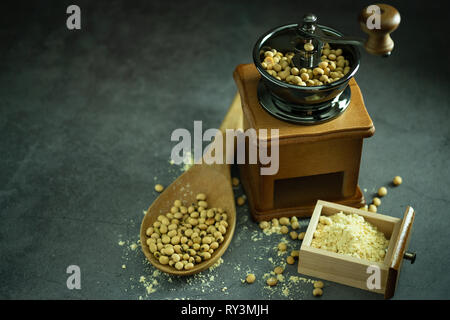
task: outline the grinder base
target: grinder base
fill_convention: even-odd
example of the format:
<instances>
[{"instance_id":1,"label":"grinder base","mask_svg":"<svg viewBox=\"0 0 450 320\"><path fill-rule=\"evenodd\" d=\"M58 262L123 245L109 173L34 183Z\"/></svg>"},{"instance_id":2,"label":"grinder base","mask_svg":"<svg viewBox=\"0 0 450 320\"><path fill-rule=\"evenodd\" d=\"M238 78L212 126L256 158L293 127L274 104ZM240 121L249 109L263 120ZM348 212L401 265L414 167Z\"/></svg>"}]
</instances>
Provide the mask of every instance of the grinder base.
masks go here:
<instances>
[{"instance_id":1,"label":"grinder base","mask_svg":"<svg viewBox=\"0 0 450 320\"><path fill-rule=\"evenodd\" d=\"M253 194L253 191L249 182L248 171L242 166L240 166L240 172L241 182L246 194L251 215L254 221L268 221L274 218L289 217L293 216L300 217L310 217L317 202L312 203L300 204L294 207L277 208L266 210L259 210L256 207L255 198ZM352 207L359 208L366 204L363 194L359 186L357 186L355 194L351 197L337 200L334 202L336 203Z\"/></svg>"}]
</instances>

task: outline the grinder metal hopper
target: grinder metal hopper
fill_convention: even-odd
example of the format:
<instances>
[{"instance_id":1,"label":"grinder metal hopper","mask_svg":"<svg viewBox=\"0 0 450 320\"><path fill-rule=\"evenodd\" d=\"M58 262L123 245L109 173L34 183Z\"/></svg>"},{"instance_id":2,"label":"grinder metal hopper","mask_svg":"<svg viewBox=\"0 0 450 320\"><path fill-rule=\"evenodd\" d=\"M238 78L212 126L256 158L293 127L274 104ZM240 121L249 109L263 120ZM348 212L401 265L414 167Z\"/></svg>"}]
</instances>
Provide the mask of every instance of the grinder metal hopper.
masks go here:
<instances>
[{"instance_id":1,"label":"grinder metal hopper","mask_svg":"<svg viewBox=\"0 0 450 320\"><path fill-rule=\"evenodd\" d=\"M346 110L351 98L351 93L348 87L348 82L357 73L360 63L360 55L358 46L364 46L364 40L352 37L346 37L339 31L327 26L317 24L318 18L313 14L306 14L301 24L290 24L277 27L263 34L257 41L253 49L253 61L261 76L261 80L258 86L258 98L263 108L272 115L282 120L303 124L315 124L331 120ZM300 68L315 68L321 61L322 49L325 43L332 44L334 49L341 49L345 57L349 60L350 70L340 79L328 84L304 87L284 82L269 74L262 66L264 54L267 50L275 49L284 53L289 52L295 53L291 65ZM395 8L380 4L380 29L369 30L366 26L368 17L367 9L362 11L360 19L363 30L369 33L369 39L366 43L367 52L386 56L390 55L393 48L393 42L389 35L398 25L400 21L400 16ZM304 44L312 44L313 49L309 52L304 49ZM379 50L373 49L374 44Z\"/></svg>"}]
</instances>

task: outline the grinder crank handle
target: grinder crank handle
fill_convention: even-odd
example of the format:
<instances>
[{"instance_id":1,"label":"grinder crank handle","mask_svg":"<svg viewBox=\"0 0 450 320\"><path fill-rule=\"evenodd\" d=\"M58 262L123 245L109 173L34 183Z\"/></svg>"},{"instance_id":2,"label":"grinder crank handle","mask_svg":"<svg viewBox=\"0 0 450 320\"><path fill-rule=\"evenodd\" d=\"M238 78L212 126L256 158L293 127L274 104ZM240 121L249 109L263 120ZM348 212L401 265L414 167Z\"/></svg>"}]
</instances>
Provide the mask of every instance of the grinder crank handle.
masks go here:
<instances>
[{"instance_id":1,"label":"grinder crank handle","mask_svg":"<svg viewBox=\"0 0 450 320\"><path fill-rule=\"evenodd\" d=\"M345 45L364 46L367 52L376 55L389 56L393 49L394 43L389 34L398 28L401 18L397 9L387 4L371 5L363 9L360 14L358 19L362 30L368 34L367 42L360 38L347 36L339 37L330 36L323 32L321 26L316 24L317 18L314 14L308 14L304 16L302 25L297 31L300 36L306 39L313 39L318 40L320 44L324 42Z\"/></svg>"},{"instance_id":2,"label":"grinder crank handle","mask_svg":"<svg viewBox=\"0 0 450 320\"><path fill-rule=\"evenodd\" d=\"M319 40L323 42L335 44L348 45L353 45L364 46L364 39L356 37L352 37L348 36L337 37L329 36L324 33L319 26L319 28L316 28L314 34L306 33L301 30L297 32L302 35L310 38Z\"/></svg>"},{"instance_id":3,"label":"grinder crank handle","mask_svg":"<svg viewBox=\"0 0 450 320\"><path fill-rule=\"evenodd\" d=\"M376 55L389 56L394 48L394 43L389 34L397 29L400 23L401 19L400 15L397 9L387 4L377 4L375 5L371 5L363 9L360 14L358 20L359 20L361 29L368 34L368 38L364 45L367 52Z\"/></svg>"}]
</instances>

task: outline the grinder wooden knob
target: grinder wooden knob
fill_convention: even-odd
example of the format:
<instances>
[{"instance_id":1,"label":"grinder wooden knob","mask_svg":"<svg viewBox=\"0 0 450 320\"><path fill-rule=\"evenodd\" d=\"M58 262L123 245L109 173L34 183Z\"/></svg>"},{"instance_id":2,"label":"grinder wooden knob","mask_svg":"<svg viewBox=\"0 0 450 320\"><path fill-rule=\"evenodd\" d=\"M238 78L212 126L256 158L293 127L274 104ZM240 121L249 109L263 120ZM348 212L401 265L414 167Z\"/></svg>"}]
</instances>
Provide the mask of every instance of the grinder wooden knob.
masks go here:
<instances>
[{"instance_id":1,"label":"grinder wooden knob","mask_svg":"<svg viewBox=\"0 0 450 320\"><path fill-rule=\"evenodd\" d=\"M368 38L364 45L367 52L377 55L382 55L386 56L390 55L394 47L394 43L390 36L390 34L399 26L401 18L397 9L387 4L377 4L375 5L371 5L363 9L360 14L359 17L360 26L363 31L368 34Z\"/></svg>"}]
</instances>

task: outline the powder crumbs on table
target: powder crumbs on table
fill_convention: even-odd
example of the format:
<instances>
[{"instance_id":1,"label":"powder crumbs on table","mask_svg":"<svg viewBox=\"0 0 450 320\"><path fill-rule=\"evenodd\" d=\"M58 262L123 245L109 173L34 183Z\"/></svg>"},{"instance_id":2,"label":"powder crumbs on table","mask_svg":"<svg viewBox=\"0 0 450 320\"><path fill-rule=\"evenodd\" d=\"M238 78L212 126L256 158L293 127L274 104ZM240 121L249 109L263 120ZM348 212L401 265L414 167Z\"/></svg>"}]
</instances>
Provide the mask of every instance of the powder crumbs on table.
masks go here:
<instances>
[{"instance_id":1,"label":"powder crumbs on table","mask_svg":"<svg viewBox=\"0 0 450 320\"><path fill-rule=\"evenodd\" d=\"M283 251L282 251L278 249L278 244L280 243L276 244L275 249L277 251L277 255L280 256L288 254L290 252L289 250ZM287 238L281 238L280 241L281 243L285 243L289 248L290 242L285 239Z\"/></svg>"},{"instance_id":2,"label":"powder crumbs on table","mask_svg":"<svg viewBox=\"0 0 450 320\"><path fill-rule=\"evenodd\" d=\"M207 270L210 270L211 271L215 269L223 263L225 261L221 258L219 258L219 260Z\"/></svg>"},{"instance_id":3,"label":"powder crumbs on table","mask_svg":"<svg viewBox=\"0 0 450 320\"><path fill-rule=\"evenodd\" d=\"M281 234L281 230L280 232L281 226L273 226L273 225L269 228L267 228L263 230L264 234L269 235L276 233L277 234Z\"/></svg>"},{"instance_id":4,"label":"powder crumbs on table","mask_svg":"<svg viewBox=\"0 0 450 320\"><path fill-rule=\"evenodd\" d=\"M150 294L156 292L156 289L152 287L154 286L151 284L147 284L149 285L145 285L146 290L148 294Z\"/></svg>"},{"instance_id":5,"label":"powder crumbs on table","mask_svg":"<svg viewBox=\"0 0 450 320\"><path fill-rule=\"evenodd\" d=\"M156 277L160 275L162 273L158 270L155 270L153 273L153 277Z\"/></svg>"},{"instance_id":6,"label":"powder crumbs on table","mask_svg":"<svg viewBox=\"0 0 450 320\"><path fill-rule=\"evenodd\" d=\"M277 276L276 277L279 282L284 282L285 278L282 274L277 274Z\"/></svg>"},{"instance_id":7,"label":"powder crumbs on table","mask_svg":"<svg viewBox=\"0 0 450 320\"><path fill-rule=\"evenodd\" d=\"M294 283L299 283L297 282L301 281L305 283L314 283L314 280L309 279L297 276L290 276L289 281L292 281Z\"/></svg>"},{"instance_id":8,"label":"powder crumbs on table","mask_svg":"<svg viewBox=\"0 0 450 320\"><path fill-rule=\"evenodd\" d=\"M254 230L256 231L253 231L251 236L251 240L255 242L258 241L262 240L263 239L260 235L259 231L258 230Z\"/></svg>"},{"instance_id":9,"label":"powder crumbs on table","mask_svg":"<svg viewBox=\"0 0 450 320\"><path fill-rule=\"evenodd\" d=\"M180 170L184 172L190 169L194 164L194 158L191 152L187 151L189 152L186 152L184 157L183 160L183 166ZM176 164L175 163L172 159L168 162L172 165Z\"/></svg>"},{"instance_id":10,"label":"powder crumbs on table","mask_svg":"<svg viewBox=\"0 0 450 320\"><path fill-rule=\"evenodd\" d=\"M148 295L157 291L155 287L156 286L160 283L156 280L158 279L148 279L144 276L140 276L139 282L142 283Z\"/></svg>"},{"instance_id":11,"label":"powder crumbs on table","mask_svg":"<svg viewBox=\"0 0 450 320\"><path fill-rule=\"evenodd\" d=\"M272 277L277 279L277 284L274 286L264 285L263 288L268 299L273 298L278 299L282 298L291 299L298 299L302 297L306 297L310 292L310 288L306 286L297 284L300 282L307 283L313 283L313 280L296 276L290 276L290 272L294 272L293 266L287 265L286 256L293 250L299 250L301 242L296 239L291 239L291 235L280 232L282 225L280 224L274 226L273 221L268 221L264 223L259 223L259 227L255 233L261 235L261 232L268 236L275 234L281 235L276 237L277 240L271 240L269 245L264 245L262 254L254 259L261 261L267 260L270 264L267 271L272 270L276 267L281 267L285 270L283 274L275 274L274 270L261 275L265 285L267 279ZM290 224L290 229L300 233L308 227L310 219L297 219L298 225L294 230ZM262 237L252 233L250 238L254 241L264 240L264 236ZM278 247L280 242L286 244L287 251L280 251ZM245 283L245 279L241 279L241 283ZM293 220L291 219L291 225Z\"/></svg>"}]
</instances>

